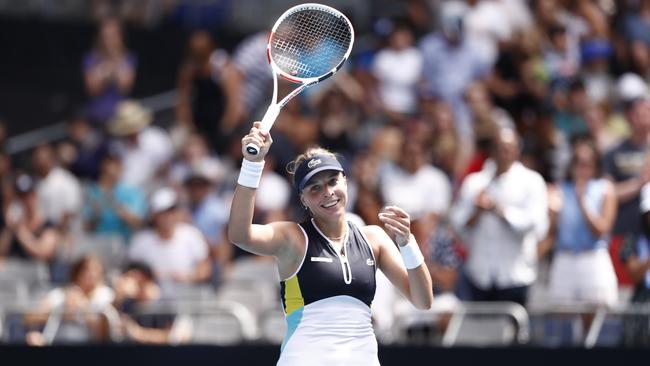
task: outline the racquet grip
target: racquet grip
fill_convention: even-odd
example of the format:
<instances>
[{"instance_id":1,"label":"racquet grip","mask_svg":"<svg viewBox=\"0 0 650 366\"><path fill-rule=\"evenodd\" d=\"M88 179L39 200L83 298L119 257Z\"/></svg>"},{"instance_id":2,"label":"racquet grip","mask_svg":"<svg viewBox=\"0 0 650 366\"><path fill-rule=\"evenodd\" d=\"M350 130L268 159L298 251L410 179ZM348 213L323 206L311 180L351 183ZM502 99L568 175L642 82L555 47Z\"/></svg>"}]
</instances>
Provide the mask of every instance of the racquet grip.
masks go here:
<instances>
[{"instance_id":1,"label":"racquet grip","mask_svg":"<svg viewBox=\"0 0 650 366\"><path fill-rule=\"evenodd\" d=\"M269 106L261 122L261 128L260 126L261 131L268 132L273 125L281 109L280 105L274 104ZM254 155L259 155L260 147L252 143L246 144L246 150L249 154Z\"/></svg>"}]
</instances>

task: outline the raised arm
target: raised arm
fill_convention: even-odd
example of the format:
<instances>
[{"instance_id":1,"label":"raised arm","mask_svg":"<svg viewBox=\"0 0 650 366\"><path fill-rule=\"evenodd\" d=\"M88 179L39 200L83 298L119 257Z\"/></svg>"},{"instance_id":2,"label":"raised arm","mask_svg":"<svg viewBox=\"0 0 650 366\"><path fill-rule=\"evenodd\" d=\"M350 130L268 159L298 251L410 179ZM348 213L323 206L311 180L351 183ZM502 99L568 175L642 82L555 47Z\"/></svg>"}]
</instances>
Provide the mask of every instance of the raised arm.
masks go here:
<instances>
[{"instance_id":1,"label":"raised arm","mask_svg":"<svg viewBox=\"0 0 650 366\"><path fill-rule=\"evenodd\" d=\"M260 180L264 165L264 158L273 142L269 133L260 130L260 122L256 122L248 134L242 138L242 143L244 158L237 186L233 197L228 226L228 239L242 249L255 254L279 257L288 249L299 240L296 234L299 230L296 224L292 222L277 222L265 225L256 225L252 224L254 209L255 192ZM253 143L261 148L257 155L251 155L244 148L248 143Z\"/></svg>"},{"instance_id":2,"label":"raised arm","mask_svg":"<svg viewBox=\"0 0 650 366\"><path fill-rule=\"evenodd\" d=\"M378 262L378 266L395 287L418 309L430 309L433 299L432 282L430 274L414 237L410 232L410 218L406 212L392 205L379 215L379 219L384 223L389 234L385 233L379 226L368 226L363 229L375 250ZM391 236L395 238L393 243Z\"/></svg>"}]
</instances>

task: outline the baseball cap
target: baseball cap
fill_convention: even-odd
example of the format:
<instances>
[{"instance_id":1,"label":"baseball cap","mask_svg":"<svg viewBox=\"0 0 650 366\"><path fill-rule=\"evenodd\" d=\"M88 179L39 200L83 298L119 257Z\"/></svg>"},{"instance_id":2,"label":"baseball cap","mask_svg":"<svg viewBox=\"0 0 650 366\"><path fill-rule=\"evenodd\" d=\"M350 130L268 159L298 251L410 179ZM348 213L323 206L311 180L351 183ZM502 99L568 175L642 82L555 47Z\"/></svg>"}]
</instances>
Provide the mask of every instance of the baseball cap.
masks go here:
<instances>
[{"instance_id":1,"label":"baseball cap","mask_svg":"<svg viewBox=\"0 0 650 366\"><path fill-rule=\"evenodd\" d=\"M153 215L162 212L166 211L176 206L178 200L176 192L171 188L165 187L159 189L153 193L150 199L150 214Z\"/></svg>"},{"instance_id":2,"label":"baseball cap","mask_svg":"<svg viewBox=\"0 0 650 366\"><path fill-rule=\"evenodd\" d=\"M295 188L300 192L307 184L310 179L319 172L327 170L332 170L344 172L343 168L337 159L331 156L323 155L317 155L303 161L296 170L294 178Z\"/></svg>"}]
</instances>

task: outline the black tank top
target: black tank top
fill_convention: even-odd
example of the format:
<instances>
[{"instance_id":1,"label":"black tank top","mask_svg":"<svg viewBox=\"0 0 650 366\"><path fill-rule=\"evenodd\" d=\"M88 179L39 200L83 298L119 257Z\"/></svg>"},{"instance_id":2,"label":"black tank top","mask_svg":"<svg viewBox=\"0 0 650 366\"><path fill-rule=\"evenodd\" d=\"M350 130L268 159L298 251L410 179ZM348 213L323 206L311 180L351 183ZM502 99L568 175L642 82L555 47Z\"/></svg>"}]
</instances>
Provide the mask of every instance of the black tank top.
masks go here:
<instances>
[{"instance_id":1,"label":"black tank top","mask_svg":"<svg viewBox=\"0 0 650 366\"><path fill-rule=\"evenodd\" d=\"M346 295L356 298L370 307L375 294L376 285L375 278L376 265L374 255L368 243L358 227L348 221L348 236L344 246L344 255L339 255L326 238L316 227L313 222L309 220L300 224L307 237L307 246L305 258L297 273L288 279L281 282L281 297L284 310L287 315L296 310L319 300L342 295Z\"/></svg>"}]
</instances>

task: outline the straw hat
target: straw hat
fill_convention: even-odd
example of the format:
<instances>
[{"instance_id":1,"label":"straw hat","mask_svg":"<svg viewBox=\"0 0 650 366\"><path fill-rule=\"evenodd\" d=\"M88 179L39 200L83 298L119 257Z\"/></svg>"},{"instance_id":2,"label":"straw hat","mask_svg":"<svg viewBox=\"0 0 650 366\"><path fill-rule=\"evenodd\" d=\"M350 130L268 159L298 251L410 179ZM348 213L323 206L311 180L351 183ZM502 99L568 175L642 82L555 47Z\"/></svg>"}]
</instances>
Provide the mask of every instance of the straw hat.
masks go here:
<instances>
[{"instance_id":1,"label":"straw hat","mask_svg":"<svg viewBox=\"0 0 650 366\"><path fill-rule=\"evenodd\" d=\"M143 106L139 102L132 100L125 100L117 105L114 115L108 123L108 130L112 135L119 136L127 136L137 133L150 124L152 120L152 115L151 111Z\"/></svg>"}]
</instances>

